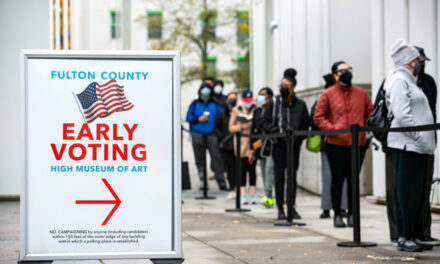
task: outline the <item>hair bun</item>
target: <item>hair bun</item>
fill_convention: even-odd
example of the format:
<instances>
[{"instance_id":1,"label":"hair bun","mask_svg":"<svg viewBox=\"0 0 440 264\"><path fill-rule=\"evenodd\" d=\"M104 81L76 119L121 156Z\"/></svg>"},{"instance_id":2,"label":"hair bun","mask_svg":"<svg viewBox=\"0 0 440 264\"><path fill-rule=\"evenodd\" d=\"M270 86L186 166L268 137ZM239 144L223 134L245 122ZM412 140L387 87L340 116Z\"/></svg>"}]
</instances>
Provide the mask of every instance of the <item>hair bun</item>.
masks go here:
<instances>
[{"instance_id":1,"label":"hair bun","mask_svg":"<svg viewBox=\"0 0 440 264\"><path fill-rule=\"evenodd\" d=\"M284 73L284 77L286 77L294 79L296 77L297 73L297 71L293 68L289 68L285 70Z\"/></svg>"}]
</instances>

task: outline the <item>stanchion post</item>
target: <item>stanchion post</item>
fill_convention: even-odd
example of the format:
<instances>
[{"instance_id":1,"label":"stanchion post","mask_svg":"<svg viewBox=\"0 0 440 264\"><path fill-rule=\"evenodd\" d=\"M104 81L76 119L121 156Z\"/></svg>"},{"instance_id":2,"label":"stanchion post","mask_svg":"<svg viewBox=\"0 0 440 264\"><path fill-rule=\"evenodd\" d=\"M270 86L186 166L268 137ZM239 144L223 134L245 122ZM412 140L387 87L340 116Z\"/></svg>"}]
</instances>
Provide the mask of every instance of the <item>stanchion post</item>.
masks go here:
<instances>
[{"instance_id":1,"label":"stanchion post","mask_svg":"<svg viewBox=\"0 0 440 264\"><path fill-rule=\"evenodd\" d=\"M294 226L292 225L300 226L304 226L307 224L300 222L294 222L293 219L293 188L294 188L293 184L294 178L293 180L294 174L294 149L293 151L294 145L293 146L294 139L294 135L292 129L287 129L286 133L287 163L287 184L286 197L287 213L287 217L286 222L276 223L273 225L278 226Z\"/></svg>"},{"instance_id":2,"label":"stanchion post","mask_svg":"<svg viewBox=\"0 0 440 264\"><path fill-rule=\"evenodd\" d=\"M241 206L241 182L243 175L241 175L241 151L240 153L241 145L241 134L242 133L238 132L235 134L236 140L236 160L235 164L236 184L236 208L231 209L227 209L224 211L229 212L249 212L252 210L248 209L242 209Z\"/></svg>"},{"instance_id":3,"label":"stanchion post","mask_svg":"<svg viewBox=\"0 0 440 264\"><path fill-rule=\"evenodd\" d=\"M351 131L352 142L351 151L351 166L352 188L352 197L348 197L352 199L353 221L353 241L343 242L336 244L341 247L370 247L377 246L377 243L371 242L361 242L360 219L360 211L359 176L360 166L359 143L359 134L360 128L358 124L351 124Z\"/></svg>"},{"instance_id":4,"label":"stanchion post","mask_svg":"<svg viewBox=\"0 0 440 264\"><path fill-rule=\"evenodd\" d=\"M208 196L208 188L207 169L207 159L206 155L207 145L207 134L202 134L203 150L204 151L203 156L203 196L194 198L197 199L216 199L216 197Z\"/></svg>"}]
</instances>

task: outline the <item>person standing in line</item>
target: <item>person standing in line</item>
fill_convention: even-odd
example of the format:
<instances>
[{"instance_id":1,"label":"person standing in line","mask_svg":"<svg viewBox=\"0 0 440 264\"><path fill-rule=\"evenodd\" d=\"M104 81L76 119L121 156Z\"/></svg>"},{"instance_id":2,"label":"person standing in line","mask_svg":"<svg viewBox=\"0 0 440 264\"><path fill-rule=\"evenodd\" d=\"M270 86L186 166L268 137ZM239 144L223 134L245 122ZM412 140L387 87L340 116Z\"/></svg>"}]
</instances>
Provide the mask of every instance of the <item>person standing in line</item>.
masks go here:
<instances>
[{"instance_id":1,"label":"person standing in line","mask_svg":"<svg viewBox=\"0 0 440 264\"><path fill-rule=\"evenodd\" d=\"M250 138L242 136L240 142L241 149L235 149L236 153L240 152L241 160L241 175L235 175L241 178L241 204L256 204L257 201L255 193L256 189L256 162L253 155L253 150L251 149ZM250 135L253 116L255 108L253 96L251 90L244 90L242 93L242 104L237 106L232 109L229 125L229 130L232 134L239 132ZM246 194L246 175L249 174L249 191L250 195L249 200ZM236 145L236 138L234 135L234 149Z\"/></svg>"},{"instance_id":2,"label":"person standing in line","mask_svg":"<svg viewBox=\"0 0 440 264\"><path fill-rule=\"evenodd\" d=\"M263 181L264 187L264 191L265 195L261 198L261 204L271 209L274 205L273 194L274 179L273 162L271 155L265 156L266 154L261 152L267 151L267 149L264 150L261 148L266 147L263 142L271 139L266 139L262 138L260 139L251 139L252 145L256 144L260 146L256 150L254 147L255 154L258 158L260 165ZM258 107L255 109L254 116L252 124L252 134L260 134L264 133L263 121L263 117L267 106L269 102L273 100L273 91L269 87L265 87L259 90L257 99L257 103Z\"/></svg>"},{"instance_id":3,"label":"person standing in line","mask_svg":"<svg viewBox=\"0 0 440 264\"><path fill-rule=\"evenodd\" d=\"M352 69L345 61L339 61L333 64L332 69L333 76L337 83L324 91L318 100L315 110L314 117L314 121L321 130L330 130L347 128L354 124L365 126L372 110L372 103L366 92L362 88L352 85ZM332 178L331 183L331 190L332 204L334 212L334 227L346 227L341 214L341 199L344 180L347 180L348 210L347 223L349 227L353 226L352 204L351 161L351 147L352 143L350 134L340 134L325 137L327 155L330 166ZM366 150L366 137L364 132L359 133L360 157L360 165L361 167Z\"/></svg>"},{"instance_id":4,"label":"person standing in line","mask_svg":"<svg viewBox=\"0 0 440 264\"><path fill-rule=\"evenodd\" d=\"M186 117L186 121L190 123L190 128L191 132L193 149L200 182L200 189L203 189L203 177L204 169L203 165L206 151L203 140L205 135L207 138L207 148L211 157L211 169L214 171L216 180L220 190L228 190L224 178L224 170L222 165L222 161L218 147L218 142L216 137L214 134L214 126L216 117L221 108L219 104L214 100L212 98L212 86L203 81L199 89L199 98L195 100L190 104Z\"/></svg>"},{"instance_id":5,"label":"person standing in line","mask_svg":"<svg viewBox=\"0 0 440 264\"><path fill-rule=\"evenodd\" d=\"M215 100L219 103L222 108L226 108L227 106L226 101L226 97L227 96L223 95L224 84L222 80L218 79L214 82L214 94L213 96Z\"/></svg>"},{"instance_id":6,"label":"person standing in line","mask_svg":"<svg viewBox=\"0 0 440 264\"><path fill-rule=\"evenodd\" d=\"M332 177L325 146L324 137L321 137L321 174L322 180L321 203L321 209L323 210L320 216L321 219L325 219L330 218L330 209L332 209L331 194L331 179ZM343 186L341 208L341 216L347 208L347 182L345 179ZM336 84L336 80L334 78L332 73L328 73L322 77L325 81L325 89L326 89ZM311 109L311 117L310 115L311 122L311 126L313 130L320 130L318 126L314 123L313 118L317 101L316 100Z\"/></svg>"},{"instance_id":7,"label":"person standing in line","mask_svg":"<svg viewBox=\"0 0 440 264\"><path fill-rule=\"evenodd\" d=\"M425 202L425 180L429 155L433 155L435 148L435 131L418 131L416 132L401 132L389 133L387 139L387 145L391 153L395 177L395 198L394 206L398 236L398 250L413 252L423 251L424 246L417 243L416 239L423 234L423 213ZM395 65L395 69L387 84L385 97L392 128L434 124L434 119L427 98L422 89L417 86L417 80L416 76L420 73L421 67L419 60L420 53L416 49L401 38L391 47L391 56Z\"/></svg>"},{"instance_id":8,"label":"person standing in line","mask_svg":"<svg viewBox=\"0 0 440 264\"><path fill-rule=\"evenodd\" d=\"M307 107L304 101L298 98L294 91L297 83L296 76L296 69L290 68L285 70L284 75L280 84L280 96L276 96L276 102L270 101L267 106L263 118L263 125L266 133L284 133L289 130L308 130L309 124L309 119ZM295 208L297 183L296 180L296 173L299 166L299 161L300 149L302 142L306 137L304 136L295 136L293 143L293 160L287 160L287 148L285 138L278 138L273 148L273 153L275 180L276 201L278 209L278 220L287 219L283 209L285 194L285 172L288 162L293 162L293 209L293 219L300 219L301 217ZM275 106L275 113L273 116L273 109Z\"/></svg>"},{"instance_id":9,"label":"person standing in line","mask_svg":"<svg viewBox=\"0 0 440 264\"><path fill-rule=\"evenodd\" d=\"M235 159L233 141L233 134L230 133L229 128L229 123L232 109L236 106L237 102L237 93L229 93L226 97L226 101L227 106L221 110L217 116L215 124L215 134L219 142L219 147L220 151L226 171L229 184L229 193L226 199L234 199L236 194L235 193L236 180L235 169L236 164Z\"/></svg>"},{"instance_id":10,"label":"person standing in line","mask_svg":"<svg viewBox=\"0 0 440 264\"><path fill-rule=\"evenodd\" d=\"M440 242L439 240L431 236L431 223L432 225L431 211L429 197L434 171L434 167L435 155L428 155L427 160L427 166L425 175L424 180L424 203L422 217L422 228L419 232L419 234L415 241L417 243L425 246L439 246ZM419 52L420 55L418 59L421 66L420 71L417 76L417 85L421 88L425 95L428 101L430 108L431 112L433 116L434 123L436 123L436 111L437 93L437 89L435 81L433 77L425 72L426 62L431 60L426 56L423 48L415 46L415 47Z\"/></svg>"}]
</instances>

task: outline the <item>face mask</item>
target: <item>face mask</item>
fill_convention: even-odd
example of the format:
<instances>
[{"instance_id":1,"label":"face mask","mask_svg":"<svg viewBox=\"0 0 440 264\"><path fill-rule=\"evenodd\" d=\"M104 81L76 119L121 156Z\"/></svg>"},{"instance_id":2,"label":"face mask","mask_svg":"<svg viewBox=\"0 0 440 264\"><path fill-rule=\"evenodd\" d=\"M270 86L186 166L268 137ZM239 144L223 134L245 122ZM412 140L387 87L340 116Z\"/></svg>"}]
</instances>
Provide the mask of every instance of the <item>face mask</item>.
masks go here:
<instances>
[{"instance_id":1,"label":"face mask","mask_svg":"<svg viewBox=\"0 0 440 264\"><path fill-rule=\"evenodd\" d=\"M414 69L413 75L416 76L421 72L421 70L422 66L418 63L416 63L416 64L413 69Z\"/></svg>"},{"instance_id":2,"label":"face mask","mask_svg":"<svg viewBox=\"0 0 440 264\"><path fill-rule=\"evenodd\" d=\"M259 95L257 98L257 104L261 106L265 104L266 103L266 99L264 95Z\"/></svg>"},{"instance_id":3,"label":"face mask","mask_svg":"<svg viewBox=\"0 0 440 264\"><path fill-rule=\"evenodd\" d=\"M253 105L253 103L243 103L243 105L246 109L250 109Z\"/></svg>"},{"instance_id":4,"label":"face mask","mask_svg":"<svg viewBox=\"0 0 440 264\"><path fill-rule=\"evenodd\" d=\"M287 98L290 93L290 91L288 87L283 87L283 85L280 89L280 93L283 98Z\"/></svg>"},{"instance_id":5,"label":"face mask","mask_svg":"<svg viewBox=\"0 0 440 264\"><path fill-rule=\"evenodd\" d=\"M231 107L235 107L237 103L237 100L233 99L231 99L227 101L227 104L231 106Z\"/></svg>"},{"instance_id":6,"label":"face mask","mask_svg":"<svg viewBox=\"0 0 440 264\"><path fill-rule=\"evenodd\" d=\"M345 87L349 87L351 86L351 82L353 77L352 73L350 71L346 71L342 73L339 78L339 82L343 83L342 87L343 86Z\"/></svg>"},{"instance_id":7,"label":"face mask","mask_svg":"<svg viewBox=\"0 0 440 264\"><path fill-rule=\"evenodd\" d=\"M215 86L214 89L215 94L221 94L222 93L222 89L224 89L220 86Z\"/></svg>"},{"instance_id":8,"label":"face mask","mask_svg":"<svg viewBox=\"0 0 440 264\"><path fill-rule=\"evenodd\" d=\"M201 91L201 95L208 96L209 96L211 92L210 89L205 87L205 89L204 87Z\"/></svg>"}]
</instances>

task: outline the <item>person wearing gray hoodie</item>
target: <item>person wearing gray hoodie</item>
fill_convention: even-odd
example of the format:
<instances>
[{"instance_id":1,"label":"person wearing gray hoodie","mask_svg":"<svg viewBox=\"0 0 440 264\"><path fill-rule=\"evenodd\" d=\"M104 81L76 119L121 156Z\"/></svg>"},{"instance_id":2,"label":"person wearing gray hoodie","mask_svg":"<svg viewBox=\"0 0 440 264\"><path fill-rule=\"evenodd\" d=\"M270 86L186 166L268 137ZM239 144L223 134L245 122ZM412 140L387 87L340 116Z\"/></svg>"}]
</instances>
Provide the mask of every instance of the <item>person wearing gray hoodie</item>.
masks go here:
<instances>
[{"instance_id":1,"label":"person wearing gray hoodie","mask_svg":"<svg viewBox=\"0 0 440 264\"><path fill-rule=\"evenodd\" d=\"M414 242L418 235L423 205L424 189L424 176L427 165L428 155L434 154L435 146L435 140L434 131L418 131L416 132L389 132L387 140L387 144L390 150L395 174L395 200L394 204L398 236L398 250L414 252L423 251L423 246ZM398 40L391 49L391 56L395 65L395 70L385 83L386 97L386 103L389 110L389 117L392 121L391 128L433 124L434 120L428 101L422 89L418 86L416 77L422 67L418 60L419 52L404 40Z\"/></svg>"}]
</instances>

